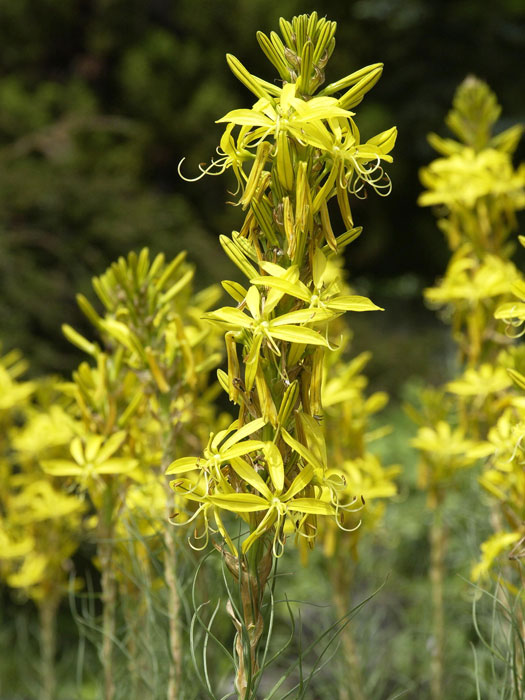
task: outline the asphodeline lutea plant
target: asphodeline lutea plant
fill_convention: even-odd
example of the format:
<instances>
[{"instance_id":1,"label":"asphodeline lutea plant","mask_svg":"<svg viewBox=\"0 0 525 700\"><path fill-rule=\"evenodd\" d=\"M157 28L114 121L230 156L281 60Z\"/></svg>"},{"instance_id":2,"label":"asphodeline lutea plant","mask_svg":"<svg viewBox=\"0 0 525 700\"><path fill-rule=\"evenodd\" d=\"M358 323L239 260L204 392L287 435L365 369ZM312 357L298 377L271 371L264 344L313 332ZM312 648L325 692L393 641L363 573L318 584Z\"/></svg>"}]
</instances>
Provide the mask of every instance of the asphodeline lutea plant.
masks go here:
<instances>
[{"instance_id":1,"label":"asphodeline lutea plant","mask_svg":"<svg viewBox=\"0 0 525 700\"><path fill-rule=\"evenodd\" d=\"M452 255L444 276L436 286L425 291L425 296L430 305L442 309L445 319L451 323L453 336L458 348L459 376L438 392L426 391L426 406L418 419L421 425L417 437L411 442L421 453L421 485L427 489L433 516L431 535L431 575L434 604L434 633L432 687L432 698L442 697L444 625L442 588L445 551L445 535L442 522L442 503L453 484L456 471L475 465L494 450L486 439L489 430L505 407L513 403L510 378L505 370L509 355L515 355L502 322L495 312L501 305L509 302L520 274L510 259L515 245L508 237L516 227L516 212L525 206L525 166L514 167L512 158L522 133L522 126L516 125L494 136L493 130L501 111L494 95L483 81L469 76L458 89L446 123L459 140L444 139L432 133L428 141L442 155L421 171L421 179L426 188L418 202L423 206L435 206L440 229L445 233ZM444 393L448 393L450 412L445 411Z\"/></svg>"},{"instance_id":2,"label":"asphodeline lutea plant","mask_svg":"<svg viewBox=\"0 0 525 700\"><path fill-rule=\"evenodd\" d=\"M104 608L102 657L105 669L105 698L110 700L115 692L112 656L116 630L115 626L118 586L127 597L125 608L136 623L129 627L138 632L141 627L137 622L145 615L144 598L133 582L132 567L140 563L148 586L153 576L150 546L155 538L163 543L162 559L168 600L170 658L167 697L172 700L179 696L182 670L179 585L177 581L176 531L167 520L186 508L165 482L164 471L176 453L201 448L206 438L203 427L214 423L213 397L217 390L208 382L209 373L221 360L220 339L202 319L203 313L220 297L220 287L211 287L196 294L192 292L193 267L186 262L184 252L168 263L162 253L151 260L148 249L143 249L138 255L134 252L112 264L102 276L93 279L93 287L104 309L100 315L84 296L77 295L79 306L98 332L99 341L91 342L68 325L63 327L66 337L92 358L93 364L84 362L74 374L72 383L62 385L64 392L75 399L75 415L84 429L71 443L71 458L67 460L47 460L42 464L47 473L68 479L89 495L97 516L97 563L102 573L102 596ZM136 693L155 691L139 686L150 674L140 674L141 663L134 653L141 648L131 636L128 641L132 684ZM134 598L137 606L130 609L129 604Z\"/></svg>"},{"instance_id":3,"label":"asphodeline lutea plant","mask_svg":"<svg viewBox=\"0 0 525 700\"><path fill-rule=\"evenodd\" d=\"M231 71L257 99L250 109L235 109L217 121L226 125L219 149L220 157L202 172L223 172L231 167L237 180L238 205L247 213L239 232L220 238L224 250L248 280L245 284L224 280L223 285L235 303L207 314L207 320L224 331L229 371L218 371L220 383L238 409L238 418L225 430L211 435L205 454L175 460L168 470L175 491L196 503L207 533L213 528L224 541L219 546L228 567L240 586L242 602L237 615L231 612L237 632L235 648L237 661L236 686L240 698L253 698L261 676L257 651L264 625L261 610L264 591L274 562L282 553L286 538L292 534L312 547L318 532L318 517L331 517L343 527L361 503L359 493L347 494L342 465L329 463L322 423L322 377L325 353L334 351L329 339L329 324L346 311L371 311L379 308L366 297L346 294L339 279L327 276L327 258L339 254L362 231L354 225L349 196L364 197L369 189L386 195L392 186L382 167L394 145L397 131L393 127L362 143L353 110L381 76L382 64L373 64L324 87L325 67L334 49L336 24L314 13L280 21L282 38L276 33L256 35L263 51L280 75L280 85L253 76L235 56L226 56ZM342 234L334 234L327 205L336 197L344 227Z\"/></svg>"},{"instance_id":4,"label":"asphodeline lutea plant","mask_svg":"<svg viewBox=\"0 0 525 700\"><path fill-rule=\"evenodd\" d=\"M473 568L471 574L474 581L483 581L491 575L506 589L505 596L510 605L502 607L504 628L507 632L508 651L506 661L509 668L516 697L521 697L525 691L525 619L523 602L525 595L525 452L523 444L525 436L525 345L521 342L507 353L500 355L498 359L519 391L502 405L498 419L488 432L488 442L493 450L479 482L490 497L491 514L490 521L494 531L481 545L481 559ZM525 281L522 276L513 286L515 301L505 303L495 310L495 318L505 321L510 337L522 337L525 317ZM520 243L525 247L525 236L519 236Z\"/></svg>"},{"instance_id":5,"label":"asphodeline lutea plant","mask_svg":"<svg viewBox=\"0 0 525 700\"><path fill-rule=\"evenodd\" d=\"M481 560L473 567L472 576L475 581L493 572L496 562L499 566L498 577L504 581L509 591L521 597L525 588L525 471L523 467L525 460L525 450L523 443L525 436L525 402L523 394L525 387L525 346L521 342L507 353L501 355L498 359L501 365L506 367L507 375L518 389L518 395L513 395L500 408L500 414L488 434L488 442L493 447L488 464L479 481L491 498L492 506L491 522L495 531L481 546ZM496 309L495 316L507 324L507 333L514 338L522 336L525 317L525 282L523 277L514 284L514 301L503 304ZM525 634L524 622L521 618L522 638ZM519 236L520 243L525 246L525 237Z\"/></svg>"},{"instance_id":6,"label":"asphodeline lutea plant","mask_svg":"<svg viewBox=\"0 0 525 700\"><path fill-rule=\"evenodd\" d=\"M21 381L20 376L28 366L14 350L0 360L0 422L1 426L0 475L0 576L21 600L33 599L39 613L40 633L40 673L35 676L40 680L38 696L41 700L53 700L57 693L55 668L56 642L56 618L59 604L70 588L76 586L71 559L82 538L85 503L74 494L63 493L41 469L39 463L42 458L64 454L73 435L73 424L60 401L52 378L30 381Z\"/></svg>"}]
</instances>

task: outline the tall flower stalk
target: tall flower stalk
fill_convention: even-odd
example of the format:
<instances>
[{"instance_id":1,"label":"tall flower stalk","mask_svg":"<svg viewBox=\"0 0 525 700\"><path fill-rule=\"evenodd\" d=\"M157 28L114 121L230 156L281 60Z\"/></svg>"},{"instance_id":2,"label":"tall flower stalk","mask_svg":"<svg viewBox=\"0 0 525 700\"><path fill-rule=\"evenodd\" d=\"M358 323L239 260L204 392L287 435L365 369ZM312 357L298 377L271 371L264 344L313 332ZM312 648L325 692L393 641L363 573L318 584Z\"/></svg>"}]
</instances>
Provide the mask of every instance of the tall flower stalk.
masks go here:
<instances>
[{"instance_id":1,"label":"tall flower stalk","mask_svg":"<svg viewBox=\"0 0 525 700\"><path fill-rule=\"evenodd\" d=\"M71 410L79 422L78 434L71 443L71 459L47 460L42 464L48 474L69 479L88 495L97 515L97 563L101 570L103 617L102 657L106 700L112 700L115 694L113 653L115 645L119 588L127 593L133 588L130 555L142 561L145 567L153 567L144 540L155 537L163 543L162 561L167 592L170 662L167 689L168 700L176 700L181 690L182 652L176 533L168 520L183 506L166 484L164 472L175 451L200 447L204 442L201 425L215 422L211 400L216 389L209 386L208 376L222 358L212 329L201 321L202 314L220 297L220 289L212 287L193 295L192 282L195 271L182 253L168 263L162 253L151 259L147 248L137 254L133 252L115 263L102 275L93 279L93 287L104 309L101 315L82 294L77 297L79 305L99 334L100 340L92 343L68 325L63 328L67 338L91 357L94 364L82 363L70 384L63 384L63 390L75 400ZM142 528L141 536L132 549L121 544L133 537L125 525L133 522ZM137 604L135 616L144 615L141 590L133 590ZM136 640L130 639L131 652L137 649Z\"/></svg>"},{"instance_id":2,"label":"tall flower stalk","mask_svg":"<svg viewBox=\"0 0 525 700\"><path fill-rule=\"evenodd\" d=\"M231 168L237 180L238 205L247 213L239 231L219 239L226 253L248 280L244 285L236 281L222 282L235 303L207 314L207 320L224 331L229 371L219 371L219 381L238 411L238 417L227 429L211 435L203 455L176 459L168 469L175 492L194 502L203 520L205 539L213 528L223 541L217 545L241 592L241 606L230 611L237 633L235 648L237 663L235 685L239 698L253 698L260 675L258 648L264 628L261 602L275 561L282 555L288 535L313 547L318 531L318 517L331 517L343 529L356 508L361 508L360 493L347 494L345 473L339 464L329 464L322 420L322 374L325 354L334 351L329 341L329 324L345 312L379 310L369 298L345 293L341 279L328 275L327 260L340 254L361 232L352 219L350 196L365 197L368 189L387 195L392 185L382 169L397 138L394 127L362 143L353 110L381 76L382 64L369 66L324 87L325 67L334 49L336 24L314 13L280 21L281 35L257 33L260 46L279 74L280 85L253 76L235 56L226 56L231 71L257 98L251 109L235 109L217 121L226 125L218 151L220 157L202 172L219 173ZM344 227L342 234L334 234L328 202L336 199ZM235 515L245 525L239 538Z\"/></svg>"},{"instance_id":3,"label":"tall flower stalk","mask_svg":"<svg viewBox=\"0 0 525 700\"><path fill-rule=\"evenodd\" d=\"M437 206L438 226L445 233L452 255L442 280L424 293L428 302L443 311L452 328L452 333L457 345L460 375L438 392L426 391L425 410L416 418L421 425L418 435L411 443L421 451L421 485L427 489L432 518L430 537L434 638L432 658L432 697L436 699L443 697L445 623L443 585L445 572L446 530L443 520L443 507L457 471L475 465L478 460L494 452L494 445L487 441L487 436L496 434L493 425L503 410L509 410L514 402L510 389L512 382L505 367L519 362L519 353L513 348L502 321L520 275L510 259L515 247L509 237L517 225L516 212L525 205L525 169L513 167L512 158L522 133L522 127L518 124L494 136L493 129L501 110L494 95L485 83L469 76L458 89L446 122L458 140L430 134L429 141L441 156L421 171L421 179L426 188L418 202L424 206ZM490 480L486 474L480 478L485 486ZM494 313L503 304L503 314Z\"/></svg>"},{"instance_id":4,"label":"tall flower stalk","mask_svg":"<svg viewBox=\"0 0 525 700\"><path fill-rule=\"evenodd\" d=\"M22 600L30 598L38 608L40 647L40 700L53 700L57 692L55 665L57 646L56 620L58 608L71 583L71 559L83 534L82 523L86 505L76 495L63 493L41 470L39 463L45 456L63 454L72 435L72 422L67 416L56 392L52 387L54 380L49 378L26 382L19 380L27 365L15 350L0 359L0 422L2 438L0 442L0 576Z\"/></svg>"}]
</instances>

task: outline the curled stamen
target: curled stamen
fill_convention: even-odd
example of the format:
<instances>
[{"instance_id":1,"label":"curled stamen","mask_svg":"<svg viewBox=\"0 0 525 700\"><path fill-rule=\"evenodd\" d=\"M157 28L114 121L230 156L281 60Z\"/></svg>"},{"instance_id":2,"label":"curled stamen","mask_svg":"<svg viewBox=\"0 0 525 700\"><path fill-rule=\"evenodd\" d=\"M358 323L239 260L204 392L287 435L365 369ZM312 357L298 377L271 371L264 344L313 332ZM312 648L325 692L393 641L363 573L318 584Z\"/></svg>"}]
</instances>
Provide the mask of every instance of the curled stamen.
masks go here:
<instances>
[{"instance_id":1,"label":"curled stamen","mask_svg":"<svg viewBox=\"0 0 525 700\"><path fill-rule=\"evenodd\" d=\"M272 551L273 555L277 560L283 556L286 539L284 535L284 528L283 528L285 516L280 512L279 513L275 533L272 544Z\"/></svg>"},{"instance_id":2,"label":"curled stamen","mask_svg":"<svg viewBox=\"0 0 525 700\"><path fill-rule=\"evenodd\" d=\"M253 142L251 141L243 144L245 148L257 148L260 144L260 143L264 142L267 136L272 132L272 127L265 129L261 136L254 141Z\"/></svg>"},{"instance_id":3,"label":"curled stamen","mask_svg":"<svg viewBox=\"0 0 525 700\"><path fill-rule=\"evenodd\" d=\"M345 532L351 533L352 532L356 531L361 525L363 520L359 520L359 521L355 527L349 528L344 527L342 523L337 519L336 520L336 521L338 528Z\"/></svg>"},{"instance_id":4,"label":"curled stamen","mask_svg":"<svg viewBox=\"0 0 525 700\"><path fill-rule=\"evenodd\" d=\"M504 319L505 324L506 322L505 334L508 338L515 339L522 337L525 333L525 328L518 332L513 332L509 329L513 328L517 328L522 325L523 321L514 320L510 319Z\"/></svg>"},{"instance_id":5,"label":"curled stamen","mask_svg":"<svg viewBox=\"0 0 525 700\"><path fill-rule=\"evenodd\" d=\"M515 459L518 449L521 449L521 443L525 436L525 435L521 435L517 441L513 449L511 456L507 461L507 463L510 463Z\"/></svg>"},{"instance_id":6,"label":"curled stamen","mask_svg":"<svg viewBox=\"0 0 525 700\"><path fill-rule=\"evenodd\" d=\"M334 504L337 511L341 510L347 513L355 513L361 511L365 506L364 500L361 497L361 502L359 506L355 508L351 507L359 500L355 497L348 503L344 504L338 503Z\"/></svg>"},{"instance_id":7,"label":"curled stamen","mask_svg":"<svg viewBox=\"0 0 525 700\"><path fill-rule=\"evenodd\" d=\"M308 515L304 515L301 519L296 525L295 531L297 535L306 539L310 542L313 542L316 538L318 534L318 528L311 523L306 523ZM303 526L304 524L308 525L314 532L310 534L304 531Z\"/></svg>"},{"instance_id":8,"label":"curled stamen","mask_svg":"<svg viewBox=\"0 0 525 700\"><path fill-rule=\"evenodd\" d=\"M365 167L366 163L360 164L358 158L357 160L353 154L349 158L353 166L353 168L359 175L364 176L362 175L368 176L369 173L373 173L380 165L380 159L378 155L375 159L376 165L368 169ZM369 163L370 161L366 162Z\"/></svg>"},{"instance_id":9,"label":"curled stamen","mask_svg":"<svg viewBox=\"0 0 525 700\"><path fill-rule=\"evenodd\" d=\"M361 176L365 181L373 186L383 178L384 172L383 168L381 166L377 166L367 170L365 167L363 170ZM375 175L375 177L372 176Z\"/></svg>"},{"instance_id":10,"label":"curled stamen","mask_svg":"<svg viewBox=\"0 0 525 700\"><path fill-rule=\"evenodd\" d=\"M390 177L385 172L384 177L386 181L385 185L376 185L374 189L378 195L383 197L387 196L391 193L392 189L392 183Z\"/></svg>"},{"instance_id":11,"label":"curled stamen","mask_svg":"<svg viewBox=\"0 0 525 700\"><path fill-rule=\"evenodd\" d=\"M349 187L349 191L358 199L363 200L367 198L367 195L364 183L361 183L361 186L358 188L350 189Z\"/></svg>"},{"instance_id":12,"label":"curled stamen","mask_svg":"<svg viewBox=\"0 0 525 700\"><path fill-rule=\"evenodd\" d=\"M372 183L374 182L374 178L372 178L372 174L376 172L378 166L367 169L365 166L361 167L358 161L354 161L356 164L355 170L361 178L367 182Z\"/></svg>"},{"instance_id":13,"label":"curled stamen","mask_svg":"<svg viewBox=\"0 0 525 700\"><path fill-rule=\"evenodd\" d=\"M378 167L377 172L377 176L373 178L369 176L377 170L370 171L368 173L367 182L372 185L374 186L383 179L384 175L384 171L382 167Z\"/></svg>"},{"instance_id":14,"label":"curled stamen","mask_svg":"<svg viewBox=\"0 0 525 700\"><path fill-rule=\"evenodd\" d=\"M360 164L352 155L351 160L354 166L354 171L356 176L354 181L348 188L350 192L360 199L366 198L366 191L361 195L366 184L370 185L379 196L388 196L392 189L392 184L390 179L380 164L380 159L377 155L372 167L366 168L364 164ZM383 179L385 184L379 184Z\"/></svg>"},{"instance_id":15,"label":"curled stamen","mask_svg":"<svg viewBox=\"0 0 525 700\"><path fill-rule=\"evenodd\" d=\"M170 482L170 486L172 483L176 484L177 488L181 489L186 495L195 493L199 487L198 482L194 484L192 488L189 488L183 485L183 481L178 480L174 480L173 482ZM206 489L207 493L209 489L209 481L208 474L205 468L203 468L203 474L205 479ZM186 478L184 481L187 481Z\"/></svg>"},{"instance_id":16,"label":"curled stamen","mask_svg":"<svg viewBox=\"0 0 525 700\"><path fill-rule=\"evenodd\" d=\"M188 178L182 174L181 169L182 164L186 158L184 156L178 164L177 169L178 174L184 181L189 182L195 182L199 180L207 174L218 175L224 173L226 166L223 167L221 171L215 172L211 172L214 167L216 167L219 161L212 161L210 165L205 169L200 163L198 167L201 172L201 174L193 178Z\"/></svg>"},{"instance_id":17,"label":"curled stamen","mask_svg":"<svg viewBox=\"0 0 525 700\"><path fill-rule=\"evenodd\" d=\"M346 189L349 183L350 177L352 176L347 175L344 170L344 168L341 168L339 175L339 185L341 189Z\"/></svg>"},{"instance_id":18,"label":"curled stamen","mask_svg":"<svg viewBox=\"0 0 525 700\"><path fill-rule=\"evenodd\" d=\"M191 517L183 522L175 522L172 518L173 516L168 517L168 521L175 527L185 527L195 520L200 514L202 510L206 507L205 504L202 504Z\"/></svg>"},{"instance_id":19,"label":"curled stamen","mask_svg":"<svg viewBox=\"0 0 525 700\"><path fill-rule=\"evenodd\" d=\"M204 514L204 531L202 535L198 535L196 530L194 531L193 538L189 536L188 540L189 546L195 551L202 551L207 548L209 541L209 522L206 511L208 509L205 509ZM204 543L202 546L198 546L192 543L192 539L196 541L204 538ZM202 507L205 508L204 504Z\"/></svg>"}]
</instances>

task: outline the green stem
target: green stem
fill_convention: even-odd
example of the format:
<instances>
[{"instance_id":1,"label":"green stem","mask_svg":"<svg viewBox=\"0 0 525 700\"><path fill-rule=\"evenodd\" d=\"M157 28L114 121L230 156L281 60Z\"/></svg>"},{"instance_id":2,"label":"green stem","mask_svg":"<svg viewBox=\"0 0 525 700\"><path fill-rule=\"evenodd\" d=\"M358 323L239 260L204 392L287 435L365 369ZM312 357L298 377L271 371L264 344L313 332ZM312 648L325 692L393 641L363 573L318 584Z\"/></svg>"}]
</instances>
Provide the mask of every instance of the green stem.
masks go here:
<instances>
[{"instance_id":1,"label":"green stem","mask_svg":"<svg viewBox=\"0 0 525 700\"><path fill-rule=\"evenodd\" d=\"M116 601L117 595L115 575L112 564L113 544L107 535L99 542L98 553L102 570L101 585L102 589L103 621L102 659L104 678L104 700L113 700L115 692L113 661L113 646L116 630Z\"/></svg>"},{"instance_id":2,"label":"green stem","mask_svg":"<svg viewBox=\"0 0 525 700\"><path fill-rule=\"evenodd\" d=\"M273 558L270 550L265 550L258 541L250 553L250 559L243 557L241 562L224 551L227 567L236 579L239 587L241 602L239 610L242 616L242 620L237 619L231 606L228 610L236 630L235 649L239 664L236 671L235 684L239 700L246 700L250 697L252 682L259 670L257 659L257 649L264 630L264 622L261 611L265 588L272 568Z\"/></svg>"},{"instance_id":3,"label":"green stem","mask_svg":"<svg viewBox=\"0 0 525 700\"><path fill-rule=\"evenodd\" d=\"M170 664L168 674L167 700L177 700L180 694L182 667L182 652L180 620L181 603L177 580L177 546L174 526L168 521L173 512L173 492L170 487L168 481L165 481L166 505L166 518L163 537L165 550L165 558L164 563L166 584L168 592L169 635ZM162 419L166 428L163 433L162 448L163 453L162 464L162 474L163 476L169 464L174 458L176 437L178 431L172 427L172 419L168 402L164 397L160 397L165 400L160 402L163 409Z\"/></svg>"},{"instance_id":4,"label":"green stem","mask_svg":"<svg viewBox=\"0 0 525 700\"><path fill-rule=\"evenodd\" d=\"M445 635L444 604L443 586L445 565L446 538L442 520L442 507L439 502L433 513L433 518L430 533L430 576L432 603L433 641L431 652L431 700L442 700L443 696L444 639Z\"/></svg>"},{"instance_id":5,"label":"green stem","mask_svg":"<svg viewBox=\"0 0 525 700\"><path fill-rule=\"evenodd\" d=\"M41 669L41 685L40 700L55 700L56 694L56 679L55 666L56 644L56 615L59 601L57 596L50 596L39 602L40 639Z\"/></svg>"},{"instance_id":6,"label":"green stem","mask_svg":"<svg viewBox=\"0 0 525 700\"><path fill-rule=\"evenodd\" d=\"M341 640L344 664L344 674L345 684L341 684L339 694L339 700L365 700L361 670L361 664L351 629L351 623L347 623L341 632ZM348 606L352 580L352 575L348 565L348 560L344 560L338 557L336 565L332 571L333 597L337 615L340 620L348 614Z\"/></svg>"},{"instance_id":7,"label":"green stem","mask_svg":"<svg viewBox=\"0 0 525 700\"><path fill-rule=\"evenodd\" d=\"M169 640L171 661L169 669L169 675L167 696L168 700L177 700L179 692L182 664L182 654L180 628L180 615L181 603L177 583L176 573L177 567L177 554L174 527L167 521L164 533L165 553L165 575L168 592L169 627ZM168 518L169 516L169 500L167 500Z\"/></svg>"},{"instance_id":8,"label":"green stem","mask_svg":"<svg viewBox=\"0 0 525 700\"><path fill-rule=\"evenodd\" d=\"M147 641L143 638L149 636L149 621L144 613L142 597L139 590L135 589L131 584L119 590L123 603L122 607L126 625L127 635L128 670L130 682L130 697L134 700L142 700L147 690L142 680L147 670L144 655L140 649L148 648Z\"/></svg>"}]
</instances>

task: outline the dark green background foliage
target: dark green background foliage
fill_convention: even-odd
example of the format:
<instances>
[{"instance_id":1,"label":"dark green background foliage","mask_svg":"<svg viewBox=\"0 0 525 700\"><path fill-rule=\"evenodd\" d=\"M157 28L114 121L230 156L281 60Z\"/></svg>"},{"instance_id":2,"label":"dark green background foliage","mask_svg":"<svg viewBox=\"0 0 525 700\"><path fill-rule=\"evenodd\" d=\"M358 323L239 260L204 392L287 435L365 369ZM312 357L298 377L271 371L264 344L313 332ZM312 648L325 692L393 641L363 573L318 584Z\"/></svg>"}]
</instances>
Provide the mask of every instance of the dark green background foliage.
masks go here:
<instances>
[{"instance_id":1,"label":"dark green background foliage","mask_svg":"<svg viewBox=\"0 0 525 700\"><path fill-rule=\"evenodd\" d=\"M395 188L388 199L371 196L353 207L356 223L364 226L364 235L348 248L347 262L353 284L388 310L383 314L353 315L354 352L370 348L375 356L370 368L374 386L397 392L413 374L437 382L449 372L454 351L447 334L421 302L421 289L443 272L449 254L430 211L417 208L418 169L434 157L425 137L432 129L444 134L443 120L458 84L471 72L490 83L504 108L500 129L525 119L525 92L521 73L525 48L525 0L353 0L329 0L313 5L293 0L4 0L0 5L0 338L6 350L18 346L31 361L33 374L58 371L66 376L83 357L60 336L63 321L92 336L75 304L76 291L93 298L89 281L119 256L146 245L171 257L186 247L199 270L198 285L235 275L218 243L218 236L240 226L240 211L225 204L232 179L210 177L188 184L177 175L177 165L184 156L183 172L190 177L213 156L222 128L213 122L232 108L251 105L253 98L229 73L224 54L232 51L250 70L271 81L276 76L254 39L257 30L278 30L278 18L315 10L338 22L337 47L328 67L327 81L337 79L367 64L384 61L384 77L355 111L365 138L396 123L400 134L389 171ZM415 430L395 405L386 420L395 424L384 463L401 462L405 470L400 495L390 509L376 545L365 544L352 603L358 603L390 575L388 585L359 616L356 637L362 658L368 698L390 698L404 689L410 698L428 697L427 646L431 628L426 569L428 512L415 484L415 454L407 445ZM459 498L451 500L446 518L451 534L447 588L447 619L452 622L447 651L447 698L475 698L469 642L477 639L469 618L469 585L459 578L478 555L479 540L485 533L487 508L471 478ZM16 657L35 666L34 614L26 609L16 628L9 615L0 631L0 649L12 648L17 637ZM313 560L308 576L302 570L290 584L290 598L328 600L326 577L321 558ZM62 626L59 673L64 697L69 697L76 652L65 649L75 632ZM7 657L0 660L0 679L30 677ZM335 697L325 675L326 694L318 697ZM97 660L88 658L85 666L98 669ZM495 697L488 685L482 697Z\"/></svg>"},{"instance_id":2,"label":"dark green background foliage","mask_svg":"<svg viewBox=\"0 0 525 700\"><path fill-rule=\"evenodd\" d=\"M213 155L222 129L213 122L231 108L251 104L253 98L229 73L223 56L230 50L258 75L273 80L274 72L255 42L256 29L276 30L278 18L315 9L338 21L337 45L326 80L336 79L364 65L383 60L384 76L357 111L364 138L395 123L400 129L391 174L395 186L391 198L355 203L355 216L366 232L348 251L348 263L357 284L369 288L393 312L381 330L402 337L408 316L424 324L418 299L421 287L442 271L447 254L429 212L417 209L418 168L432 157L424 135L430 130L439 130L457 84L471 71L489 82L497 91L505 111L501 126L525 119L525 93L516 78L525 50L525 5L521 0L481 3L476 0L358 0L346 3L330 0L316 7L293 0L78 0L20 0L0 3L0 228L0 333L6 347L20 346L31 359L34 371L69 371L79 359L58 332L61 321L83 328L73 293L89 290L89 280L119 255L144 245L171 255L187 246L199 269L202 284L231 273L217 244L218 234L235 228L240 220L236 208L226 206L228 179L207 178L194 185L183 182L177 175L177 163L185 156L184 170L188 176Z\"/></svg>"}]
</instances>

